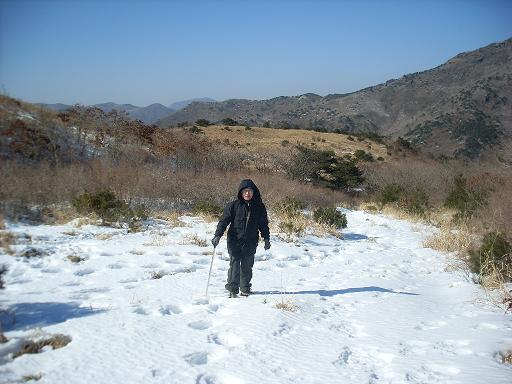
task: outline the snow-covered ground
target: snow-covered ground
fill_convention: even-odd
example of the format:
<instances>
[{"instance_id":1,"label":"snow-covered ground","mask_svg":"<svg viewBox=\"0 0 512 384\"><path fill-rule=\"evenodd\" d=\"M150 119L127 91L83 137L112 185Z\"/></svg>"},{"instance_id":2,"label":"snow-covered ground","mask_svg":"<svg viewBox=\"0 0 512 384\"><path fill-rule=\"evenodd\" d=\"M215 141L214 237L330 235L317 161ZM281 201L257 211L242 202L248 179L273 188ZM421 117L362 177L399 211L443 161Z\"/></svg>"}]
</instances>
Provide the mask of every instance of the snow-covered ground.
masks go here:
<instances>
[{"instance_id":1,"label":"snow-covered ground","mask_svg":"<svg viewBox=\"0 0 512 384\"><path fill-rule=\"evenodd\" d=\"M258 247L252 284L256 294L248 298L229 299L224 288L228 265L225 237L221 241L214 262L208 298L204 295L213 248L192 244L194 236L210 241L216 223L207 224L197 218L183 217L184 225L174 228L162 221L154 221L144 233L127 234L126 230L92 226L30 226L9 224L7 229L21 236L13 249L20 255L28 246L44 251L45 256L28 259L0 253L0 264L7 264L6 288L0 292L3 323L9 342L0 346L0 382L14 382L27 375L41 374L40 383L323 383L512 383L512 367L501 362L498 352L512 349L512 316L477 299L482 295L479 287L457 272L446 272L447 256L422 246L422 241L433 232L432 228L358 211L346 211L349 224L343 239L306 236L290 244L273 236L270 252ZM47 346L40 354L23 355L14 359L10 353L24 340L64 333L73 339L67 346L54 350ZM66 258L72 254L83 259L77 265ZM275 306L282 303L295 311L279 309ZM165 274L161 279L152 279L157 271Z\"/></svg>"}]
</instances>

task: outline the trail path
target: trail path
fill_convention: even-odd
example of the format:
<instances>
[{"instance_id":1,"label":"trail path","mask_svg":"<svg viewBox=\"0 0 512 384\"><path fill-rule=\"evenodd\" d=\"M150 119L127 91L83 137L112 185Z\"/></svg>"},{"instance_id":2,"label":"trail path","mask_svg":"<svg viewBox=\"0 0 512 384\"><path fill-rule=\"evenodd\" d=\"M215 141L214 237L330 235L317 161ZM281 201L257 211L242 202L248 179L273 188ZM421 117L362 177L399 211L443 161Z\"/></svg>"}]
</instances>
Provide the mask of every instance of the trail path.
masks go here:
<instances>
[{"instance_id":1,"label":"trail path","mask_svg":"<svg viewBox=\"0 0 512 384\"><path fill-rule=\"evenodd\" d=\"M446 272L447 255L423 247L422 242L435 229L360 211L346 211L349 225L342 240L332 237L320 238L309 235L291 244L274 237L269 253L258 248L254 270L253 285L256 294L247 298L228 299L224 287L228 264L225 239L221 241L213 267L208 299L204 295L212 248L192 244L191 235L210 240L215 226L190 217L183 218L187 225L171 228L162 221L154 221L146 232L128 235L125 230L96 227L9 225L8 230L21 236L13 250L19 255L31 247L46 255L26 260L0 253L0 263L9 265L5 291L1 292L0 306L16 316L15 324L5 313L1 316L9 343L0 346L0 383L14 382L25 375L41 373L41 383L364 383L512 383L512 367L502 364L498 352L512 348L512 317L480 301L483 292L460 272ZM27 338L61 333L71 336L72 342L63 348L12 359L10 353ZM71 254L85 260L74 265L67 258ZM276 304L286 304L292 311L276 309ZM165 274L161 279L151 279L155 272Z\"/></svg>"}]
</instances>

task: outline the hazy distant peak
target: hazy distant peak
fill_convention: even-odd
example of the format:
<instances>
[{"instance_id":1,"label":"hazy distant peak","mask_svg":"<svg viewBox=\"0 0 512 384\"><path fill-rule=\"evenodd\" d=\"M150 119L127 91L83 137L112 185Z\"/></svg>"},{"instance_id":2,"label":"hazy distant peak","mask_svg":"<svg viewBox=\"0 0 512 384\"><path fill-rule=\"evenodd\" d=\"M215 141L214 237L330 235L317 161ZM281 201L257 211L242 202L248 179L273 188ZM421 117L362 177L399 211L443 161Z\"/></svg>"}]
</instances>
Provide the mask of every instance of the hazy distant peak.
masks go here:
<instances>
[{"instance_id":1,"label":"hazy distant peak","mask_svg":"<svg viewBox=\"0 0 512 384\"><path fill-rule=\"evenodd\" d=\"M168 108L176 110L179 110L184 108L193 102L218 102L214 99L206 97L202 97L204 98L195 98L181 101L175 102L168 106Z\"/></svg>"}]
</instances>

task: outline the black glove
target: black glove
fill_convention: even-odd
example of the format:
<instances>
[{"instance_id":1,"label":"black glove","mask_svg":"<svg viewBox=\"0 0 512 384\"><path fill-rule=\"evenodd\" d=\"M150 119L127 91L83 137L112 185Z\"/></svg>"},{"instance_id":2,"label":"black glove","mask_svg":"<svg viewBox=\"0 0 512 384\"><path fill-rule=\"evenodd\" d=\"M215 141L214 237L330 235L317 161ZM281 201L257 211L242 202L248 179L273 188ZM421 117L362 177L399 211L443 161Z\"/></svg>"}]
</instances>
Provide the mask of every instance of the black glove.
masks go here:
<instances>
[{"instance_id":1,"label":"black glove","mask_svg":"<svg viewBox=\"0 0 512 384\"><path fill-rule=\"evenodd\" d=\"M270 249L271 246L270 241L268 238L266 239L264 239L264 249L266 250Z\"/></svg>"},{"instance_id":2,"label":"black glove","mask_svg":"<svg viewBox=\"0 0 512 384\"><path fill-rule=\"evenodd\" d=\"M211 241L214 247L215 249L219 243L221 237L219 236L215 236Z\"/></svg>"}]
</instances>

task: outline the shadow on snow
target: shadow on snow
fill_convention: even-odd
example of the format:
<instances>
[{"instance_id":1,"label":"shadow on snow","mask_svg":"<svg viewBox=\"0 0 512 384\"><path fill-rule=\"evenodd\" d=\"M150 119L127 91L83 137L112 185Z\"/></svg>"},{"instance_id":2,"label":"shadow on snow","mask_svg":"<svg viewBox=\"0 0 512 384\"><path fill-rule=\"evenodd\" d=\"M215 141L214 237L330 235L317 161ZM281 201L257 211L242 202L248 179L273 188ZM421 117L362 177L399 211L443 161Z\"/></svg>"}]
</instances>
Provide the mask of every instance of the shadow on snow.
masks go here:
<instances>
[{"instance_id":1,"label":"shadow on snow","mask_svg":"<svg viewBox=\"0 0 512 384\"><path fill-rule=\"evenodd\" d=\"M10 306L9 309L0 313L0 320L4 331L20 330L47 326L64 322L70 319L88 316L104 312L104 310L97 310L89 308L79 307L77 303L60 303L44 302L42 303L20 303Z\"/></svg>"},{"instance_id":2,"label":"shadow on snow","mask_svg":"<svg viewBox=\"0 0 512 384\"><path fill-rule=\"evenodd\" d=\"M388 293L417 296L419 294L407 292L396 291L379 287L372 286L370 287L350 288L346 289L336 290L318 290L300 291L294 292L282 291L266 291L254 292L255 295L279 295L284 294L288 295L309 294L317 294L321 296L325 296L329 297L333 296L353 293L370 292L375 292Z\"/></svg>"}]
</instances>

